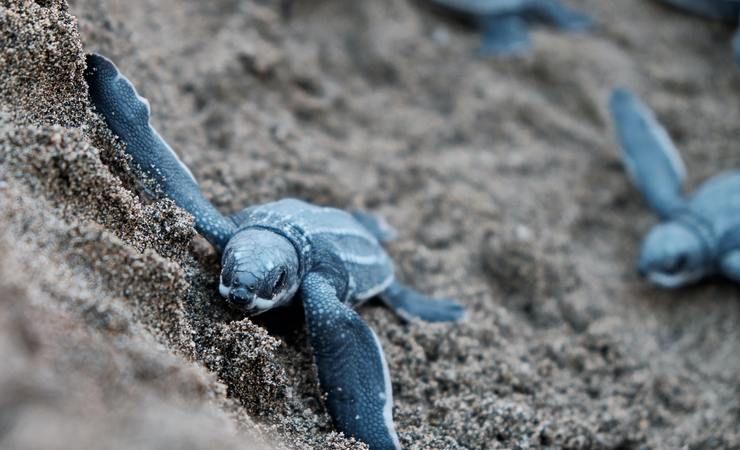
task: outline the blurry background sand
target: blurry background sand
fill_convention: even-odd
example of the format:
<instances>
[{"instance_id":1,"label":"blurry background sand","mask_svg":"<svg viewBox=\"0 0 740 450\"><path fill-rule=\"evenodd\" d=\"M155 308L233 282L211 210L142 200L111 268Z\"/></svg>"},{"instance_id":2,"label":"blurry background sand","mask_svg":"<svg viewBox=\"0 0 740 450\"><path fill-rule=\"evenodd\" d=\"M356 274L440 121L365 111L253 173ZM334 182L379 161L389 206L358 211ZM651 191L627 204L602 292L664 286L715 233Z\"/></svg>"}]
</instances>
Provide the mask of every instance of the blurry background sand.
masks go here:
<instances>
[{"instance_id":1,"label":"blurry background sand","mask_svg":"<svg viewBox=\"0 0 740 450\"><path fill-rule=\"evenodd\" d=\"M288 22L276 3L241 0L59 0L35 1L1 0L0 17L0 447L9 449L142 448L279 448L364 448L336 434L322 406L298 309L252 321L225 309L217 294L218 260L205 241L193 233L190 218L168 201L142 199L120 148L89 106L83 79L84 51L99 51L111 57L153 105L153 123L195 173L208 198L227 214L251 204L292 195L322 204L365 208L381 214L400 230L400 239L390 246L400 278L433 295L458 297L471 313L468 322L456 325L403 324L388 310L370 304L359 311L380 336L392 372L396 422L404 448L691 448L740 448L740 294L737 287L718 280L672 293L648 287L632 270L640 237L655 220L624 177L604 105L613 84L631 86L651 104L674 137L688 165L691 186L725 168L740 167L740 73L731 65L729 26L705 22L645 0L570 1L602 21L599 33L569 36L538 29L532 54L520 59L480 60L472 54L479 36L409 0L358 1L298 0Z\"/></svg>"}]
</instances>

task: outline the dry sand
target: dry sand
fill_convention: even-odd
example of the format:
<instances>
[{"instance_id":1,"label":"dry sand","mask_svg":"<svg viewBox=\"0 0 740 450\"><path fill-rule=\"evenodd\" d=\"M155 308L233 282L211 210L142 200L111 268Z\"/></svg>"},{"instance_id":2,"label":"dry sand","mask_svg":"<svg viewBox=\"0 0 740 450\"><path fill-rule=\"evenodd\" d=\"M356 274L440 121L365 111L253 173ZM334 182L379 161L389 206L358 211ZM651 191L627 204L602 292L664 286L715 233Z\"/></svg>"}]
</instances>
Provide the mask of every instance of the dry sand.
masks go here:
<instances>
[{"instance_id":1,"label":"dry sand","mask_svg":"<svg viewBox=\"0 0 740 450\"><path fill-rule=\"evenodd\" d=\"M335 433L322 406L298 310L251 320L225 309L217 294L218 260L205 241L193 232L191 218L168 201L143 199L118 144L90 108L83 79L84 52L97 50L111 57L152 103L154 124L196 174L207 196L225 213L235 212L249 204L293 196L323 204L362 207L383 215L400 230L400 239L389 247L400 277L432 295L456 296L470 311L469 321L456 325L403 324L387 309L368 304L359 312L379 334L392 371L396 422L404 448L412 449L566 448L575 449L740 448L740 294L737 287L717 280L672 293L648 287L632 270L640 237L655 220L625 179L604 106L613 84L632 86L657 110L688 163L691 186L725 168L740 167L740 72L733 69L728 43L732 30L726 25L705 22L645 0L570 1L600 19L602 29L591 35L562 35L542 29L534 33L536 50L525 58L485 61L472 55L478 36L408 0L353 2L335 0L297 1L290 20L283 20L277 2L238 0L1 0L0 13L0 447L10 449L365 448Z\"/></svg>"}]
</instances>

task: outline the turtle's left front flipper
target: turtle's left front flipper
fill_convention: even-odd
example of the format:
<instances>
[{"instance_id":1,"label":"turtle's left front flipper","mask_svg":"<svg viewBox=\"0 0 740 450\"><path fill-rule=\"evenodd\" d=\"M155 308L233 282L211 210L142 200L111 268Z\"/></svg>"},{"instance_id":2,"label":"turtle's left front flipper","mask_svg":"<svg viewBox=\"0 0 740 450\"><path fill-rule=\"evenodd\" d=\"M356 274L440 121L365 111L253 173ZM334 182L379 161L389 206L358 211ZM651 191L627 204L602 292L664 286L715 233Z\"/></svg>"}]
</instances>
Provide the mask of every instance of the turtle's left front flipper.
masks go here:
<instances>
[{"instance_id":1,"label":"turtle's left front flipper","mask_svg":"<svg viewBox=\"0 0 740 450\"><path fill-rule=\"evenodd\" d=\"M177 204L194 216L197 230L220 252L234 231L235 225L217 211L209 201L204 198L192 174L170 147L150 124L150 109L148 101L139 95L131 82L119 72L118 68L108 59L98 54L88 54L85 78L88 85L90 97L97 112L101 114L109 127L124 143L135 164L156 182L156 187Z\"/></svg>"},{"instance_id":2,"label":"turtle's left front flipper","mask_svg":"<svg viewBox=\"0 0 740 450\"><path fill-rule=\"evenodd\" d=\"M630 92L624 89L615 89L610 96L609 107L621 148L623 162L634 184L642 193L650 207L662 218L668 218L677 210L684 208L685 202L681 193L686 171L679 154L665 129L659 123L650 109Z\"/></svg>"},{"instance_id":3,"label":"turtle's left front flipper","mask_svg":"<svg viewBox=\"0 0 740 450\"><path fill-rule=\"evenodd\" d=\"M321 387L326 395L326 406L338 430L365 442L372 450L401 449L392 419L392 390L387 366L381 346L375 334L357 314L339 300L337 283L333 282L332 276L319 273L309 273L303 280L300 293L303 301L309 336L313 350Z\"/></svg>"}]
</instances>

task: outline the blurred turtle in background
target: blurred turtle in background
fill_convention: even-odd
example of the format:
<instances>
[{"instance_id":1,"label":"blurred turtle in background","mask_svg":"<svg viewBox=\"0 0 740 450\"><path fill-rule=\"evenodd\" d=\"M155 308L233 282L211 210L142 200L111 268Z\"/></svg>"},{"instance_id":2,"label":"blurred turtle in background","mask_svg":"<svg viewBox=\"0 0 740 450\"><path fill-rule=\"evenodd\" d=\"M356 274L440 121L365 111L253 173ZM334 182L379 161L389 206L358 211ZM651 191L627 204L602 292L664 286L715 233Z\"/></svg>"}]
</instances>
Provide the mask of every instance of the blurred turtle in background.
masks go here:
<instances>
[{"instance_id":1,"label":"blurred turtle in background","mask_svg":"<svg viewBox=\"0 0 740 450\"><path fill-rule=\"evenodd\" d=\"M526 52L531 48L531 40L529 36L529 27L533 24L545 24L562 30L580 32L594 28L595 22L588 16L562 5L559 0L431 0L431 3L441 9L449 12L473 23L482 30L483 35L479 51L482 56L499 56L519 54Z\"/></svg>"},{"instance_id":2,"label":"blurred turtle in background","mask_svg":"<svg viewBox=\"0 0 740 450\"><path fill-rule=\"evenodd\" d=\"M730 23L737 24L740 20L740 0L659 0L662 2L691 13L715 20L725 21ZM740 65L740 29L737 30L732 40L732 46L736 64Z\"/></svg>"},{"instance_id":3,"label":"blurred turtle in background","mask_svg":"<svg viewBox=\"0 0 740 450\"><path fill-rule=\"evenodd\" d=\"M652 111L634 95L625 89L615 89L611 95L609 107L621 149L623 163L633 183L643 195L648 205L663 221L654 226L643 240L638 267L639 272L656 285L667 288L676 288L699 280L707 276L720 274L740 284L740 170L730 170L704 181L689 197L682 193L686 172L683 162L668 134L655 117Z\"/></svg>"}]
</instances>

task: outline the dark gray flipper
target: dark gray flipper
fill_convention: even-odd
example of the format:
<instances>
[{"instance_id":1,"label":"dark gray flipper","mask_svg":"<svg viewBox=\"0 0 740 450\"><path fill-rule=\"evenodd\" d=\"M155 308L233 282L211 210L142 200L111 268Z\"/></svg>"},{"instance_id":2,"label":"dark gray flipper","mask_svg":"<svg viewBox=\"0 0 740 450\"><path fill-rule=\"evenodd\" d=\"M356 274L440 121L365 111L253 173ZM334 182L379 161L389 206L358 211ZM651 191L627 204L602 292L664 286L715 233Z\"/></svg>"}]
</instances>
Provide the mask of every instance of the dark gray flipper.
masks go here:
<instances>
[{"instance_id":1,"label":"dark gray flipper","mask_svg":"<svg viewBox=\"0 0 740 450\"><path fill-rule=\"evenodd\" d=\"M396 230L381 217L376 216L372 214L356 210L354 210L349 213L380 242L387 242L396 239L398 235Z\"/></svg>"},{"instance_id":2,"label":"dark gray flipper","mask_svg":"<svg viewBox=\"0 0 740 450\"><path fill-rule=\"evenodd\" d=\"M235 229L235 225L216 210L203 196L192 174L163 139L150 124L150 108L148 102L138 94L129 80L123 76L111 61L99 54L88 54L85 76L92 102L97 112L101 114L110 128L123 142L134 163L156 182L158 188L178 205L194 216L197 229L220 253Z\"/></svg>"},{"instance_id":3,"label":"dark gray flipper","mask_svg":"<svg viewBox=\"0 0 740 450\"><path fill-rule=\"evenodd\" d=\"M526 16L538 21L542 22L563 30L579 32L588 30L594 28L595 24L594 20L585 14L569 8L563 5L557 0L533 0L527 9Z\"/></svg>"},{"instance_id":4,"label":"dark gray flipper","mask_svg":"<svg viewBox=\"0 0 740 450\"><path fill-rule=\"evenodd\" d=\"M668 218L676 211L683 208L685 204L681 191L685 176L685 168L680 156L665 129L659 124L651 110L630 92L624 89L615 89L611 96L609 106L621 149L623 162L633 182L643 195L651 208L662 218Z\"/></svg>"},{"instance_id":5,"label":"dark gray flipper","mask_svg":"<svg viewBox=\"0 0 740 450\"><path fill-rule=\"evenodd\" d=\"M479 22L483 32L479 53L484 56L511 55L523 53L527 51L531 48L531 42L526 22L519 14L505 14L503 15L493 15L482 18Z\"/></svg>"},{"instance_id":6,"label":"dark gray flipper","mask_svg":"<svg viewBox=\"0 0 740 450\"><path fill-rule=\"evenodd\" d=\"M737 65L740 65L740 27L735 33L732 40L732 46L734 58Z\"/></svg>"},{"instance_id":7,"label":"dark gray flipper","mask_svg":"<svg viewBox=\"0 0 740 450\"><path fill-rule=\"evenodd\" d=\"M428 322L452 322L461 320L465 318L465 312L464 308L453 300L443 299L436 299L430 298L398 282L393 282L390 286L379 295L382 301L392 309L401 317L406 320L410 320L413 318L418 318Z\"/></svg>"},{"instance_id":8,"label":"dark gray flipper","mask_svg":"<svg viewBox=\"0 0 740 450\"><path fill-rule=\"evenodd\" d=\"M401 449L392 419L392 391L388 369L380 343L374 333L355 312L339 300L336 283L332 283L333 277L310 272L304 279L300 292L303 301L310 341L313 349L321 387L326 394L327 408L338 430L367 443L371 450Z\"/></svg>"}]
</instances>

